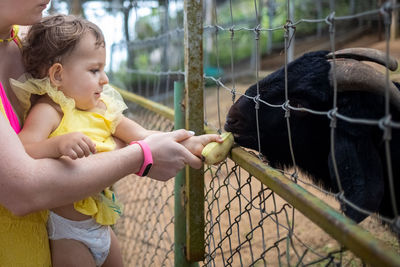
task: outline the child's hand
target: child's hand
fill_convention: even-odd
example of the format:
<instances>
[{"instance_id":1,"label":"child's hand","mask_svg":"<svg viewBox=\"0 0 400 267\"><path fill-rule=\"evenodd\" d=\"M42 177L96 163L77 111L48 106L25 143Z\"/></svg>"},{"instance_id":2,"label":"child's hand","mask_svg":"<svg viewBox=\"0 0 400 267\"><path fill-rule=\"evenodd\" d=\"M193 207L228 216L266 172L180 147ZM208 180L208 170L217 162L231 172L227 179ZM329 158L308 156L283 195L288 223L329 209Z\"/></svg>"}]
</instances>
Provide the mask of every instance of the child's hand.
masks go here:
<instances>
[{"instance_id":1,"label":"child's hand","mask_svg":"<svg viewBox=\"0 0 400 267\"><path fill-rule=\"evenodd\" d=\"M96 147L93 141L88 137L82 133L78 132L69 133L61 136L59 136L58 145L58 150L61 156L65 156L69 157L73 159L81 158L85 156L86 157L93 153L96 153Z\"/></svg>"},{"instance_id":2,"label":"child's hand","mask_svg":"<svg viewBox=\"0 0 400 267\"><path fill-rule=\"evenodd\" d=\"M220 135L214 134L206 134L198 136L193 136L181 142L181 144L185 146L190 152L200 158L201 158L201 154L204 147L206 145L211 142L215 142L222 143L222 139Z\"/></svg>"}]
</instances>

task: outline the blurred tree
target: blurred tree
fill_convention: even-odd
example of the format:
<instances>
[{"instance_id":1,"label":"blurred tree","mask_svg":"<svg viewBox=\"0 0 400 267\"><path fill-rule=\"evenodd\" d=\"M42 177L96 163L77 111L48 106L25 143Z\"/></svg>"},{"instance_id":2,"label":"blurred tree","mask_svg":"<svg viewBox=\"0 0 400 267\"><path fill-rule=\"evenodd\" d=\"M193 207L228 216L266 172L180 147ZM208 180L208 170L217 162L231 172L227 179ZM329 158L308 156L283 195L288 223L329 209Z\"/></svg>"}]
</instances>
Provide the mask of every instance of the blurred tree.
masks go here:
<instances>
[{"instance_id":1,"label":"blurred tree","mask_svg":"<svg viewBox=\"0 0 400 267\"><path fill-rule=\"evenodd\" d=\"M397 9L396 8L393 12L392 18L391 33L391 40L397 39L398 38L399 28L399 10ZM392 4L393 6L395 5L400 2L397 0L392 0Z\"/></svg>"},{"instance_id":2,"label":"blurred tree","mask_svg":"<svg viewBox=\"0 0 400 267\"><path fill-rule=\"evenodd\" d=\"M167 0L159 0L159 19L161 26L160 30L160 34L164 34L168 32L169 30L169 1ZM165 35L167 36L163 39L162 48L161 69L163 72L167 71L169 66L168 61L168 53L169 35Z\"/></svg>"},{"instance_id":3,"label":"blurred tree","mask_svg":"<svg viewBox=\"0 0 400 267\"><path fill-rule=\"evenodd\" d=\"M82 5L84 1L85 0L71 0L71 6L70 11L71 9L71 14L78 15L83 15L83 12Z\"/></svg>"}]
</instances>

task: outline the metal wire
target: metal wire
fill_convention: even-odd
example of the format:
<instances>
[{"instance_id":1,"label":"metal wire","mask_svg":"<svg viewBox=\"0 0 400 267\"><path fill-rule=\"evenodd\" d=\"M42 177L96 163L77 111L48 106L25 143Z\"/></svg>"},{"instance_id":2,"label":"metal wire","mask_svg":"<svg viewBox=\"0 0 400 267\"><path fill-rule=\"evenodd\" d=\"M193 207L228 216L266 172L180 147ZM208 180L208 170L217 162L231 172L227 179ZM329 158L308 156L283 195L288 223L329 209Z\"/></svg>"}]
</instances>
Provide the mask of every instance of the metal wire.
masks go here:
<instances>
[{"instance_id":1,"label":"metal wire","mask_svg":"<svg viewBox=\"0 0 400 267\"><path fill-rule=\"evenodd\" d=\"M216 166L210 166L205 169L205 223L206 254L201 266L303 266L316 265L330 266L363 265L362 261L343 248L312 223L307 221L306 227L301 222L308 220L270 189L241 168L234 162L227 160ZM380 14L381 9L369 10L347 16L335 16L334 8L326 18L290 20L289 15L286 23L277 27L263 28L258 18L262 1L253 0L255 17L253 26L242 26L235 21L232 5L234 1L229 0L229 25L219 25L216 0L215 5L215 25L204 25L204 34L213 35L217 58L217 70L221 69L219 48L230 50L228 72L221 76L204 75L204 79L215 84L217 96L217 125L213 126L207 114L210 108L205 111L207 125L221 132L224 109L220 106L224 88L234 102L239 95L254 100L255 106L264 105L285 111L292 157L295 169L282 171L291 180L333 197L366 214L376 216L348 201L342 193L339 174L337 176L339 193L326 192L299 175L291 143L290 111L301 111L320 116L325 116L332 121L332 133L336 121L340 120L356 124L374 126L384 129L396 128L400 130L400 122L393 121L390 116L374 119L349 117L341 114L336 105L336 85L334 85L335 100L330 110L314 110L291 106L287 81L289 73L287 73L287 50L295 33L289 35L289 29L293 29L307 23L323 24L331 27L331 50L334 51L336 42L334 22L351 20ZM139 180L134 177L129 177L116 185L117 190L125 207L125 215L115 227L123 249L124 259L128 266L173 266L173 221L172 206L173 186L169 183L158 183L149 179ZM280 32L284 35L285 65L285 103L273 104L260 98L258 81L260 73L260 44L264 33ZM127 68L126 72L137 78L137 91L152 98L159 94L168 95L173 81L184 79L185 71L180 67L170 67L164 72L153 65L146 69ZM257 96L251 97L243 94L238 89L240 67L235 57L236 41L239 41L238 32L247 32L254 36L255 60L252 72L257 80ZM166 41L176 43L176 47L183 46L183 26L178 24L178 28L148 39L120 44L120 49L129 49L155 51L164 45ZM151 112L143 110L135 105L130 105L130 114L138 123L150 129L172 130L172 123ZM330 247L316 247L308 235L315 230ZM221 41L223 34L229 35L228 46L224 48ZM263 159L260 151L261 141L258 127L258 158ZM393 219L380 217L383 221L394 223ZM286 8L295 1L286 0ZM334 149L334 133L331 144ZM392 9L399 9L400 5L396 5ZM137 5L143 3L138 0Z\"/></svg>"}]
</instances>

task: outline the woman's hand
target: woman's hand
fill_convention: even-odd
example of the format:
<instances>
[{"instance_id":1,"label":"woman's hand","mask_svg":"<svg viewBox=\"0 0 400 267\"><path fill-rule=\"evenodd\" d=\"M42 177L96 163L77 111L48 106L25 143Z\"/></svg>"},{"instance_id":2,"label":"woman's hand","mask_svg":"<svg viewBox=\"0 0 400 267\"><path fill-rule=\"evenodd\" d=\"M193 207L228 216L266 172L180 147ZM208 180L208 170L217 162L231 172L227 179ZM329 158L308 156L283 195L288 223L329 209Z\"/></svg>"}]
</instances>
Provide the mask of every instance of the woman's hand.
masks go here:
<instances>
[{"instance_id":1,"label":"woman's hand","mask_svg":"<svg viewBox=\"0 0 400 267\"><path fill-rule=\"evenodd\" d=\"M148 176L156 180L165 181L173 177L187 164L194 168L200 168L202 165L202 161L194 155L180 143L194 135L190 132L182 129L171 132L153 134L144 139L144 140L149 146L152 153L153 161L154 162Z\"/></svg>"}]
</instances>

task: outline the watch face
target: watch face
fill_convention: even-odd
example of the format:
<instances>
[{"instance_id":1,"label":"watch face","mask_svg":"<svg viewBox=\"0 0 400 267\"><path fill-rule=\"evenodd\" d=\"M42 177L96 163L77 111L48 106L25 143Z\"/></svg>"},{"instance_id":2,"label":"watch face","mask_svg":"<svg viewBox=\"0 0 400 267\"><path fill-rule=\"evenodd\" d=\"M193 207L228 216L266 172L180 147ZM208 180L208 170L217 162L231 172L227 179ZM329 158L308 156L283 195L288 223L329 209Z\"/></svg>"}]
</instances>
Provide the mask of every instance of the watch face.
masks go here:
<instances>
[{"instance_id":1,"label":"watch face","mask_svg":"<svg viewBox=\"0 0 400 267\"><path fill-rule=\"evenodd\" d=\"M142 176L146 176L150 170L152 166L152 165L150 162L146 167L144 171L143 172Z\"/></svg>"}]
</instances>

